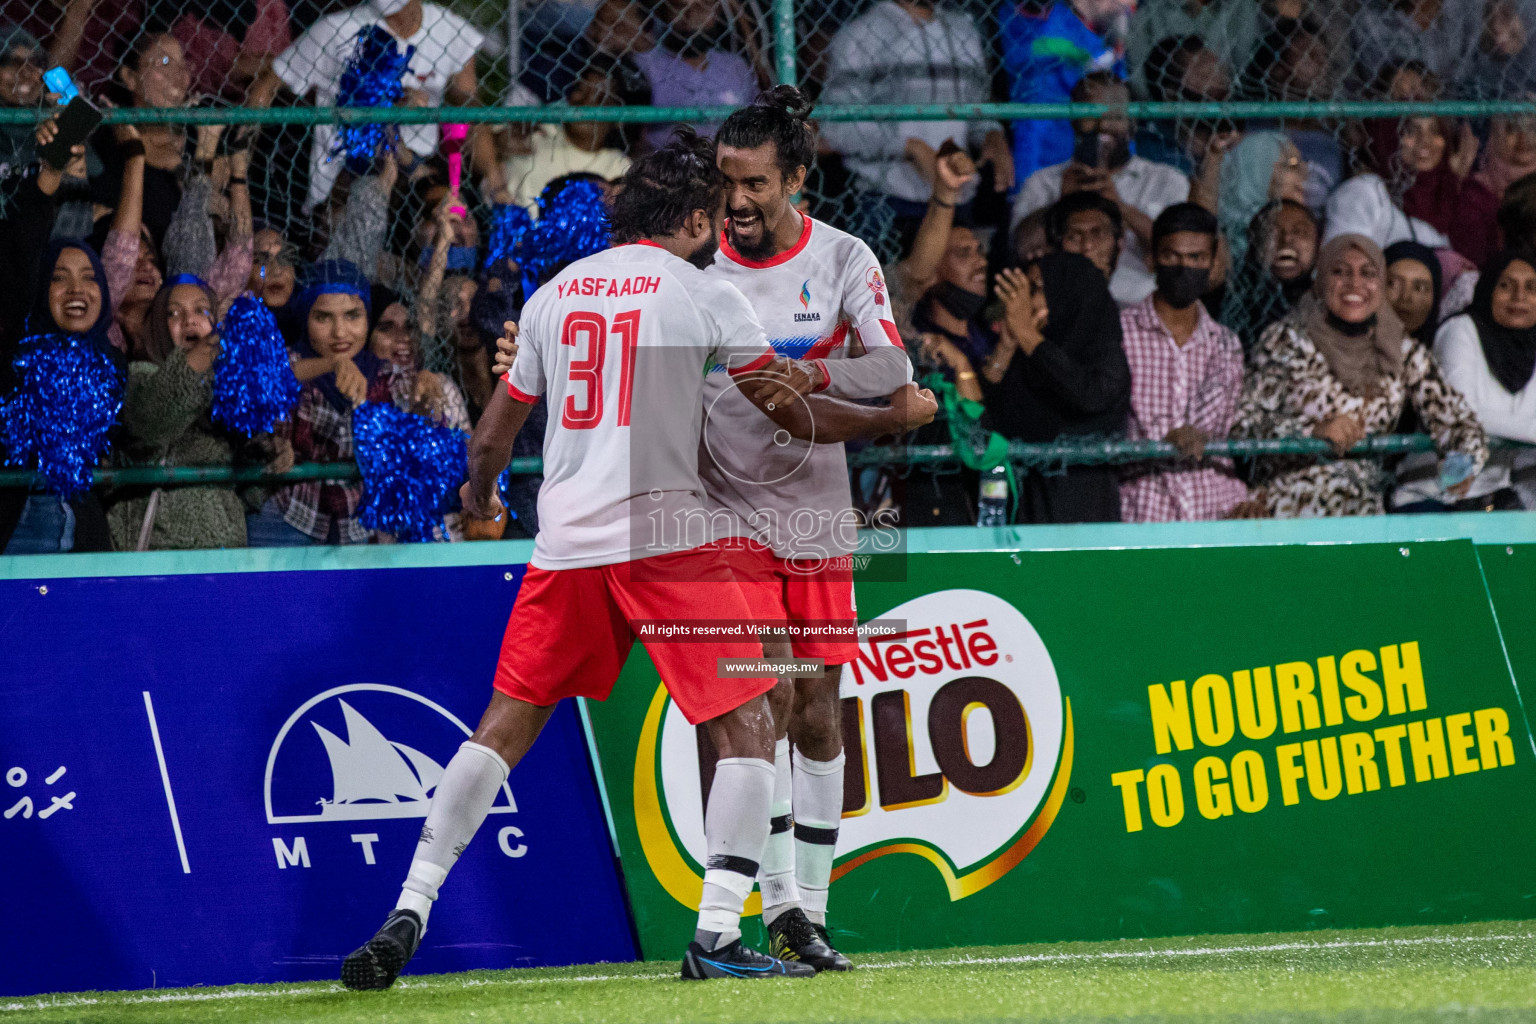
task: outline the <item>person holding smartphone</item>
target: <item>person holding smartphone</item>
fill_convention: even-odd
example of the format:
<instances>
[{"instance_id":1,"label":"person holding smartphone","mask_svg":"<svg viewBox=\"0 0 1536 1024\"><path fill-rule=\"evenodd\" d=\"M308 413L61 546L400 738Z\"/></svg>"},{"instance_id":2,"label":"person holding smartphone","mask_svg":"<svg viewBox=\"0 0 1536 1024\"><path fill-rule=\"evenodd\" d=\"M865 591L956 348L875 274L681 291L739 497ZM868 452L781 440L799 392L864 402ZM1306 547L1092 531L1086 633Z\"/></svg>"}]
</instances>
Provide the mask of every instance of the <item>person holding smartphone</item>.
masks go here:
<instances>
[{"instance_id":1,"label":"person holding smartphone","mask_svg":"<svg viewBox=\"0 0 1536 1024\"><path fill-rule=\"evenodd\" d=\"M1136 156L1130 147L1135 125L1122 111L1130 98L1127 86L1108 72L1090 72L1070 92L1073 102L1105 104L1113 108L1101 117L1073 121L1074 145L1072 160L1037 170L1026 180L1014 205L1011 222L1013 226L1030 214L1074 192L1094 192L1118 206L1123 227L1122 255L1110 280L1110 293L1122 308L1144 300L1156 289L1150 262L1152 222L1166 207L1189 199L1190 180L1173 167Z\"/></svg>"}]
</instances>

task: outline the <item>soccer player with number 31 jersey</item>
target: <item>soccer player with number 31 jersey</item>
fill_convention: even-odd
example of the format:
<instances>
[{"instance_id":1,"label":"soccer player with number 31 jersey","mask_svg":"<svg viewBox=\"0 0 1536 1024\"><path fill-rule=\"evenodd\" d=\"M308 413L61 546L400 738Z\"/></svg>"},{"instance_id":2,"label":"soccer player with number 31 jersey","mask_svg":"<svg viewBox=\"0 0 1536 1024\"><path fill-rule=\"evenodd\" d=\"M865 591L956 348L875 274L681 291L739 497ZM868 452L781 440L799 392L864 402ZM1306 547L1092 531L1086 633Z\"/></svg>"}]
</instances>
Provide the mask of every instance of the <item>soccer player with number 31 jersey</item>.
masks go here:
<instances>
[{"instance_id":1,"label":"soccer player with number 31 jersey","mask_svg":"<svg viewBox=\"0 0 1536 1024\"><path fill-rule=\"evenodd\" d=\"M509 772L525 754L560 700L571 695L605 699L644 625L706 620L758 621L722 551L712 544L698 464L706 381L721 380L763 420L762 429L830 443L901 425L922 402L876 410L812 392L821 379L813 366L775 355L749 302L727 282L705 272L718 246L722 185L711 143L683 130L672 144L636 162L625 176L612 214L616 247L571 264L529 298L518 331L520 352L470 442L469 480L460 491L468 516L494 520L503 514L495 487L532 404L542 396L548 403L538 537L506 630L491 701L474 733L452 758L438 784L396 907L372 939L344 958L341 980L353 989L388 988L420 945L441 884L483 821ZM697 930L683 958L683 978L809 976L812 966L768 957L741 944L739 918L762 861L775 785L774 720L765 695L780 684L773 676L720 674L719 659L761 659L764 646L750 632L729 641L644 641L674 700L689 722L704 727L720 756L704 817L707 858Z\"/></svg>"}]
</instances>

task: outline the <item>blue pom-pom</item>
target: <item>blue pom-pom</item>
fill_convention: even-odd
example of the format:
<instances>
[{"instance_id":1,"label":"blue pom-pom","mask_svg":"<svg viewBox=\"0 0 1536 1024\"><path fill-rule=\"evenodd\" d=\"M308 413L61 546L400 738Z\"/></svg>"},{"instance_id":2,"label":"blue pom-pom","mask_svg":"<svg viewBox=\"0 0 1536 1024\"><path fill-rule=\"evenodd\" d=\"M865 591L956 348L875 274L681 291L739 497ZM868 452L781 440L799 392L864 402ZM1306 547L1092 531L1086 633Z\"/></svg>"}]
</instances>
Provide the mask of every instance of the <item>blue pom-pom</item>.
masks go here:
<instances>
[{"instance_id":1,"label":"blue pom-pom","mask_svg":"<svg viewBox=\"0 0 1536 1024\"><path fill-rule=\"evenodd\" d=\"M353 51L340 77L336 105L343 107L391 107L405 95L402 79L415 52L415 45L409 45L401 52L394 37L380 25L374 24L358 32ZM377 124L348 124L340 126L332 154L346 153L349 169L360 174L365 173L381 150L391 148L395 142L392 126Z\"/></svg>"},{"instance_id":2,"label":"blue pom-pom","mask_svg":"<svg viewBox=\"0 0 1536 1024\"><path fill-rule=\"evenodd\" d=\"M595 183L588 181L569 182L552 196L548 189L539 199L540 216L532 231L525 234L515 256L523 271L524 298L530 296L540 284L570 263L609 248L611 227L602 191Z\"/></svg>"},{"instance_id":3,"label":"blue pom-pom","mask_svg":"<svg viewBox=\"0 0 1536 1024\"><path fill-rule=\"evenodd\" d=\"M467 436L456 430L439 427L426 418L403 411L389 403L368 402L355 409L352 422L355 457L363 477L364 493L358 516L367 528L394 534L400 541L428 541L434 539L434 528L441 527L444 512L449 510L459 486L467 477Z\"/></svg>"},{"instance_id":4,"label":"blue pom-pom","mask_svg":"<svg viewBox=\"0 0 1536 1024\"><path fill-rule=\"evenodd\" d=\"M272 313L262 301L246 293L233 301L220 326L221 348L215 366L212 418L234 430L248 436L271 431L279 421L287 417L297 402L301 388L291 368L286 346Z\"/></svg>"},{"instance_id":5,"label":"blue pom-pom","mask_svg":"<svg viewBox=\"0 0 1536 1024\"><path fill-rule=\"evenodd\" d=\"M91 487L93 470L109 447L108 434L121 411L124 381L120 368L108 354L78 335L52 334L25 337L13 362L17 386L11 395L0 402L0 429L10 465L26 465L33 461L48 491L65 499Z\"/></svg>"},{"instance_id":6,"label":"blue pom-pom","mask_svg":"<svg viewBox=\"0 0 1536 1024\"><path fill-rule=\"evenodd\" d=\"M489 273L505 272L505 260L515 259L516 248L533 225L532 218L523 206L515 204L497 204L492 210L490 231L484 268Z\"/></svg>"}]
</instances>

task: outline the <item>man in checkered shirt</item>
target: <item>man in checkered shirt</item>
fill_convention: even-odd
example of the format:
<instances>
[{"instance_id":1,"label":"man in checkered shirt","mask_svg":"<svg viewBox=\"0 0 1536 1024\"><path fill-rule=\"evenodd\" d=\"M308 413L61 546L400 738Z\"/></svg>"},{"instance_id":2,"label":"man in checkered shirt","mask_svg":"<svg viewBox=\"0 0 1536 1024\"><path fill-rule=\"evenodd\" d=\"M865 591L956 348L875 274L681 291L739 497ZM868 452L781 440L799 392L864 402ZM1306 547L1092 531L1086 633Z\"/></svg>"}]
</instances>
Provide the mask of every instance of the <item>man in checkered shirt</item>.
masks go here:
<instances>
[{"instance_id":1,"label":"man in checkered shirt","mask_svg":"<svg viewBox=\"0 0 1536 1024\"><path fill-rule=\"evenodd\" d=\"M1157 218L1151 231L1157 286L1154 294L1120 312L1124 347L1132 373L1132 411L1127 428L1131 439L1161 439L1177 445L1184 457L1180 462L1151 462L1129 467L1121 488L1122 520L1131 522L1217 519L1249 514L1247 487L1234 476L1230 460L1201 458L1206 440L1225 438L1232 427L1242 389L1243 353L1236 335L1211 317L1199 299L1208 289L1217 242L1217 221L1213 214L1194 203L1170 205Z\"/></svg>"}]
</instances>

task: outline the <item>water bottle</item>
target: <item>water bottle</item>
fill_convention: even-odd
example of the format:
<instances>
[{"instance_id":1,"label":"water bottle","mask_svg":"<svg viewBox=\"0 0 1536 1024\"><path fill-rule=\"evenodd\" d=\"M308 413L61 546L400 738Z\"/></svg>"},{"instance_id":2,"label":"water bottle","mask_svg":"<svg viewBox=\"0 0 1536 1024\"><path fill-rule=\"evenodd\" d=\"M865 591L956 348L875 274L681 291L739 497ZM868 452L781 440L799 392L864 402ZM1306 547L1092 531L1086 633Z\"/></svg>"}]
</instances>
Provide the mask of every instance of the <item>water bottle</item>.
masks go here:
<instances>
[{"instance_id":1,"label":"water bottle","mask_svg":"<svg viewBox=\"0 0 1536 1024\"><path fill-rule=\"evenodd\" d=\"M1472 476L1475 463L1471 456L1461 452L1453 452L1445 457L1441 463L1439 475L1439 483L1442 490L1448 490L1464 482Z\"/></svg>"},{"instance_id":2,"label":"water bottle","mask_svg":"<svg viewBox=\"0 0 1536 1024\"><path fill-rule=\"evenodd\" d=\"M1007 466L1000 465L981 473L978 500L978 526L987 527L1003 526L1007 524L1009 497Z\"/></svg>"}]
</instances>

